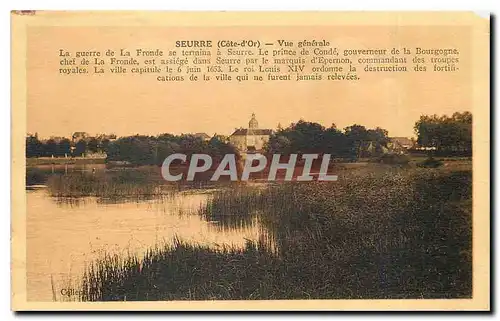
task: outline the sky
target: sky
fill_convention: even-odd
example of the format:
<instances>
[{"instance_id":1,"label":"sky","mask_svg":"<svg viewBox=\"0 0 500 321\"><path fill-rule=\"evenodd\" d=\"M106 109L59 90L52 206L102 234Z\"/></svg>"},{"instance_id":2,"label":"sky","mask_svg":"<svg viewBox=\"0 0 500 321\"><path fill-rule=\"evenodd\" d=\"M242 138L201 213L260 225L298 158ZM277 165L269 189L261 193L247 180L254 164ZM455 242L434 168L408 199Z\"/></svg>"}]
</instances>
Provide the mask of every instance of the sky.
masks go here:
<instances>
[{"instance_id":1,"label":"sky","mask_svg":"<svg viewBox=\"0 0 500 321\"><path fill-rule=\"evenodd\" d=\"M230 135L235 128L247 126L252 113L255 113L260 127L275 129L279 123L284 127L301 119L320 123L328 127L333 123L340 129L357 123L370 128L381 127L388 130L390 136L414 136L413 125L422 114L451 114L456 111L471 110L472 96L470 32L466 27L385 26L273 27L213 27L207 28L139 27L39 27L28 28L27 69L27 133L38 133L39 137L68 136L79 130L91 134L114 133L119 136L139 134L155 135L166 132L174 134L204 132L210 135L217 134ZM416 47L429 48L459 48L460 70L454 73L425 72L397 73L359 73L360 81L308 81L186 82L159 82L153 75L59 75L59 49L73 51L118 49L173 49L176 40L199 40L238 39L243 38L274 42L278 39L298 40L325 39L342 50L349 49L406 47L412 50ZM412 54L407 56L408 62L416 56Z\"/></svg>"}]
</instances>

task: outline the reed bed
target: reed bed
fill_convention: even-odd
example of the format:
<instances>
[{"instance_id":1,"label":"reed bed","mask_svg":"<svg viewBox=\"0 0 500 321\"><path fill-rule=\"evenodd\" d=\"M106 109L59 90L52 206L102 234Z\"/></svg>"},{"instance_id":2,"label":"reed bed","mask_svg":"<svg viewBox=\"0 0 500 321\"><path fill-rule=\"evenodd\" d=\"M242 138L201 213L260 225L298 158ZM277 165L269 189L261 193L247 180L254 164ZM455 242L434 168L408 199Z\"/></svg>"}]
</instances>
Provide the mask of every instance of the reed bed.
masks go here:
<instances>
[{"instance_id":1,"label":"reed bed","mask_svg":"<svg viewBox=\"0 0 500 321\"><path fill-rule=\"evenodd\" d=\"M78 172L67 175L53 175L48 178L47 182L48 190L51 196L58 198L79 198L91 196L106 199L135 198L140 199L157 197L162 195L166 195L170 192L174 193L174 186L162 185L160 180L152 178L147 172L135 171L125 171L116 173L98 173Z\"/></svg>"},{"instance_id":2,"label":"reed bed","mask_svg":"<svg viewBox=\"0 0 500 321\"><path fill-rule=\"evenodd\" d=\"M160 200L165 197L169 198L175 196L178 192L185 191L191 191L208 190L215 187L220 188L230 188L234 183L228 182L216 187L213 182L207 181L181 182L166 182L162 177L159 168L145 166L141 168L114 170L109 170L97 172L74 172L66 174L57 174L47 175L46 182L50 196L55 197L59 202L70 203L74 200L84 200L85 197L97 197L99 202L112 202L132 200L153 199Z\"/></svg>"},{"instance_id":3,"label":"reed bed","mask_svg":"<svg viewBox=\"0 0 500 321\"><path fill-rule=\"evenodd\" d=\"M133 256L124 257L108 256L91 264L83 279L81 300L89 301L130 300L319 299L450 298L466 298L472 296L472 171L452 171L423 169L409 170L399 169L368 173L345 174L338 182L317 182L280 184L257 190L248 186L216 193L198 213L207 220L217 221L230 227L245 223L252 217L257 217L266 231L258 242L248 242L243 249L225 247L215 249L205 246L189 244L177 239L172 244L149 250L143 259Z\"/></svg>"}]
</instances>

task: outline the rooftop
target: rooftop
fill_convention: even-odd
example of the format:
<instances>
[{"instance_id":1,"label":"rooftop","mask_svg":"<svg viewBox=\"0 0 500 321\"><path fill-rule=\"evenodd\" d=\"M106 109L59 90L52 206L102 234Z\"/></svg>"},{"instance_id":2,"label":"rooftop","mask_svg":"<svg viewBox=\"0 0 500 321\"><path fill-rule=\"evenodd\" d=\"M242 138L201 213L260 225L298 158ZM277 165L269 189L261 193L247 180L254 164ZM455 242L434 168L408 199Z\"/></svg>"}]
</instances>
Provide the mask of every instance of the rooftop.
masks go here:
<instances>
[{"instance_id":1,"label":"rooftop","mask_svg":"<svg viewBox=\"0 0 500 321\"><path fill-rule=\"evenodd\" d=\"M249 134L249 131L251 131L250 135L251 134L256 135L270 135L272 134L272 130L270 129L254 129L250 130L247 128L238 128L240 129L236 129L231 136L245 136Z\"/></svg>"}]
</instances>

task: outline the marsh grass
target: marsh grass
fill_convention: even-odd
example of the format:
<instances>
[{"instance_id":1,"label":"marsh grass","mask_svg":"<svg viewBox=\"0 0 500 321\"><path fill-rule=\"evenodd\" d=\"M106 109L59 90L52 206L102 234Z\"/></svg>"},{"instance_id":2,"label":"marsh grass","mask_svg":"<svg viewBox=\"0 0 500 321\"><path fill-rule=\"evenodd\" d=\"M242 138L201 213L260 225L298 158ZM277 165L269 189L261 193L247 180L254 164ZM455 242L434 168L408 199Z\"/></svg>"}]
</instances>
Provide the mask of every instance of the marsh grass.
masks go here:
<instances>
[{"instance_id":1,"label":"marsh grass","mask_svg":"<svg viewBox=\"0 0 500 321\"><path fill-rule=\"evenodd\" d=\"M49 195L55 198L57 202L64 203L77 203L80 201L84 201L85 197L96 197L99 203L114 203L122 201L153 200L161 201L162 199L175 197L178 192L183 192L207 190L215 186L214 182L206 181L184 182L166 182L161 176L160 168L153 166L145 166L140 168L99 171L95 172L87 171L72 172L67 174L59 173L50 175L46 175L46 182ZM223 185L232 186L234 183L229 182ZM30 177L34 175L30 173Z\"/></svg>"},{"instance_id":2,"label":"marsh grass","mask_svg":"<svg viewBox=\"0 0 500 321\"><path fill-rule=\"evenodd\" d=\"M160 179L145 171L122 171L113 173L95 172L77 172L66 175L51 175L47 181L48 190L50 195L57 198L80 198L90 196L100 198L104 200L133 199L146 199L174 193L174 186L170 186L162 185Z\"/></svg>"},{"instance_id":3,"label":"marsh grass","mask_svg":"<svg viewBox=\"0 0 500 321\"><path fill-rule=\"evenodd\" d=\"M207 220L220 222L231 228L248 223L251 217L257 217L265 232L259 241L249 242L242 248L223 247L216 249L175 240L173 244L149 250L143 259L133 256L124 257L108 256L93 263L84 275L82 300L96 301L119 300L297 299L444 298L463 298L472 296L472 178L471 171L422 170L397 170L346 174L337 182L321 182L280 184L261 189L247 187L216 193L198 213Z\"/></svg>"}]
</instances>

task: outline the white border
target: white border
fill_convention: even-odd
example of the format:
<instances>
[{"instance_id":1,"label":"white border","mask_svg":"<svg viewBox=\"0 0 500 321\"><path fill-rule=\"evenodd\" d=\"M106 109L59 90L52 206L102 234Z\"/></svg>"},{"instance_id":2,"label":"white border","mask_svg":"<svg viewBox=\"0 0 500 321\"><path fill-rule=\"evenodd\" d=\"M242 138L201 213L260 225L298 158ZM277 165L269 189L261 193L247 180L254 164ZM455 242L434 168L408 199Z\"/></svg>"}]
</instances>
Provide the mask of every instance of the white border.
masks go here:
<instances>
[{"instance_id":1,"label":"white border","mask_svg":"<svg viewBox=\"0 0 500 321\"><path fill-rule=\"evenodd\" d=\"M2 26L0 34L4 48L1 52L3 64L0 65L0 78L2 82L2 107L0 107L0 129L4 144L1 149L0 192L0 201L2 205L2 229L3 240L0 245L3 254L0 269L1 284L0 301L1 320L10 320L20 316L10 313L10 157L10 9L78 10L185 10L293 10L340 10L344 11L355 10L375 10L379 11L388 10L392 11L403 10L476 10L481 17L491 12L498 13L499 1L484 1L480 0L468 1L438 1L433 0L405 1L391 1L387 0L369 1L300 1L256 0L245 3L233 0L220 0L198 1L186 0L175 2L166 0L164 5L158 6L161 1L145 0L132 2L87 0L74 2L55 0L43 1L45 2L17 0L12 8L6 0L1 2ZM259 320L267 318L309 318L313 316L273 315L255 315L251 317ZM122 317L118 315L108 315L78 315L84 318L91 317L98 320L105 320ZM443 317L461 317L456 314L452 315L421 315L415 316L438 320ZM388 315L356 315L355 318L386 318ZM184 318L188 315L173 315L163 316L159 317L178 318ZM495 135L495 148L500 147L500 137ZM493 198L500 200L500 190L497 189ZM404 318L413 317L409 315L394 315L390 317ZM495 122L500 125L500 117L497 111L495 118ZM41 317L53 318L53 315L39 315L35 318ZM69 319L73 315L63 315L61 319ZM495 230L498 230L498 217L495 221ZM345 319L347 315L336 315L335 317ZM247 317L242 315L231 315L236 318ZM219 318L218 314L204 317ZM493 91L499 92L497 82ZM494 288L499 289L497 281ZM498 245L498 236L496 241L494 245ZM482 315L475 315L474 318L478 318ZM142 318L137 315L133 318ZM500 162L497 158L496 165ZM497 172L495 179L499 176Z\"/></svg>"}]
</instances>

